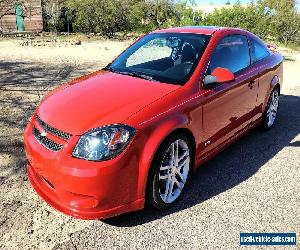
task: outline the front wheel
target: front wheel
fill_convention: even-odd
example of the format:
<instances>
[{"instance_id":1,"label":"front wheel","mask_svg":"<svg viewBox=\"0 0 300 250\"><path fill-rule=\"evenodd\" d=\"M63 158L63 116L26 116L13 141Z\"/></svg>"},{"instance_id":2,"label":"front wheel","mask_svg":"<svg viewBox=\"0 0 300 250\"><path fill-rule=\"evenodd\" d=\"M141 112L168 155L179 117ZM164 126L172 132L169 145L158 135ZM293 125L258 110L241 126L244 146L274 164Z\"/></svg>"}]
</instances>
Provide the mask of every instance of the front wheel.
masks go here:
<instances>
[{"instance_id":1,"label":"front wheel","mask_svg":"<svg viewBox=\"0 0 300 250\"><path fill-rule=\"evenodd\" d=\"M154 159L148 176L147 195L147 200L149 204L158 209L168 209L177 202L181 195L190 174L192 154L190 142L185 135L173 135L163 143L157 153Z\"/></svg>"},{"instance_id":2,"label":"front wheel","mask_svg":"<svg viewBox=\"0 0 300 250\"><path fill-rule=\"evenodd\" d=\"M272 128L276 120L277 116L278 109L279 105L279 91L278 87L275 87L273 91L272 91L268 101L266 109L263 116L262 122L262 126L263 128L268 130L268 129Z\"/></svg>"}]
</instances>

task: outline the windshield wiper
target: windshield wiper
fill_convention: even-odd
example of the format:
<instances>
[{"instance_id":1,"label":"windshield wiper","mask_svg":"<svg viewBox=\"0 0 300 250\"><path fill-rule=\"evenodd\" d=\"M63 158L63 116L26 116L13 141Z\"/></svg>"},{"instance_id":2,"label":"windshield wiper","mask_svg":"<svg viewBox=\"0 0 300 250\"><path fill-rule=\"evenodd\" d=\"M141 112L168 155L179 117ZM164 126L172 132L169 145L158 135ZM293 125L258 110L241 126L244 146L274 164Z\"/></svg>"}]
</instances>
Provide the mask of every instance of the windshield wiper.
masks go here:
<instances>
[{"instance_id":1,"label":"windshield wiper","mask_svg":"<svg viewBox=\"0 0 300 250\"><path fill-rule=\"evenodd\" d=\"M117 73L131 76L143 79L150 80L152 81L153 79L153 77L143 74L135 72L119 71L117 72L115 73Z\"/></svg>"},{"instance_id":2,"label":"windshield wiper","mask_svg":"<svg viewBox=\"0 0 300 250\"><path fill-rule=\"evenodd\" d=\"M104 68L103 69L103 70L107 70L112 72L115 73L124 75L128 75L130 76L139 78L148 80L153 81L154 81L152 76L147 75L135 72L124 71L116 70L108 66Z\"/></svg>"}]
</instances>

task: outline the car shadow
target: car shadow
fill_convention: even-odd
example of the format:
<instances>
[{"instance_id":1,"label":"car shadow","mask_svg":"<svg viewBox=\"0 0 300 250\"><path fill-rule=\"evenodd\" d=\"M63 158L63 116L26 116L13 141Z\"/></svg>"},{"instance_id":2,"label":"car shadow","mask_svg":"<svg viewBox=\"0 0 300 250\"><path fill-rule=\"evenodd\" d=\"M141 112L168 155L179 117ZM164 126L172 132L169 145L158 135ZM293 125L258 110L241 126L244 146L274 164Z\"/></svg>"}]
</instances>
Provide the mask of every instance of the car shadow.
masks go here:
<instances>
[{"instance_id":1,"label":"car shadow","mask_svg":"<svg viewBox=\"0 0 300 250\"><path fill-rule=\"evenodd\" d=\"M181 200L171 209L163 212L147 207L143 210L129 213L103 220L104 223L119 227L130 227L140 225L183 210L192 207L232 188L238 185L252 176L268 161L274 157L281 150L286 147L300 147L300 141L292 141L300 132L300 96L282 95L280 98L280 106L279 115L275 125L272 129L266 132L262 131L257 127L251 131L217 156L200 167L193 176L186 187L185 192Z\"/></svg>"}]
</instances>

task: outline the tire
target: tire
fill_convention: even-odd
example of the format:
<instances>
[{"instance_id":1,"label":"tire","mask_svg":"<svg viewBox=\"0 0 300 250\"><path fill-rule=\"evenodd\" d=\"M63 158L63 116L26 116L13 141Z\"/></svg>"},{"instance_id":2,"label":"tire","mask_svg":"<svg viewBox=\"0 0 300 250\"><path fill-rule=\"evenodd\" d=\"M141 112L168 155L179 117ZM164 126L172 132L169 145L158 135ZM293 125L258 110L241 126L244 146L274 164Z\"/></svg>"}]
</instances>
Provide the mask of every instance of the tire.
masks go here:
<instances>
[{"instance_id":1,"label":"tire","mask_svg":"<svg viewBox=\"0 0 300 250\"><path fill-rule=\"evenodd\" d=\"M180 198L182 194L190 175L193 157L193 153L190 141L184 134L175 134L166 139L159 148L154 158L149 172L146 193L146 202L158 210L165 210L173 206ZM176 152L178 153L176 158Z\"/></svg>"},{"instance_id":2,"label":"tire","mask_svg":"<svg viewBox=\"0 0 300 250\"><path fill-rule=\"evenodd\" d=\"M275 87L272 91L269 97L267 105L262 119L261 126L264 130L268 130L272 128L274 126L277 116L278 109L279 105L279 88L277 87Z\"/></svg>"}]
</instances>

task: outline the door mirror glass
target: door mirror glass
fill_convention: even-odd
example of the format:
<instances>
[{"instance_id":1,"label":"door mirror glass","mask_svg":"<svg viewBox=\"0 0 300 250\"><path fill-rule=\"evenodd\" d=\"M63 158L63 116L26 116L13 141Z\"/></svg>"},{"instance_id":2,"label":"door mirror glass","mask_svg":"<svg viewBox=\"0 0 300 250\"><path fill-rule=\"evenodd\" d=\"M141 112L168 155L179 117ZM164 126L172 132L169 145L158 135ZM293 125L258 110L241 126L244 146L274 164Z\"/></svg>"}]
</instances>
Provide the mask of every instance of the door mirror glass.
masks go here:
<instances>
[{"instance_id":1,"label":"door mirror glass","mask_svg":"<svg viewBox=\"0 0 300 250\"><path fill-rule=\"evenodd\" d=\"M234 74L229 70L224 68L218 67L219 68L215 68L211 74L212 75L209 75L205 76L204 81L204 85L208 85L218 83L224 83L232 81L235 79Z\"/></svg>"}]
</instances>

